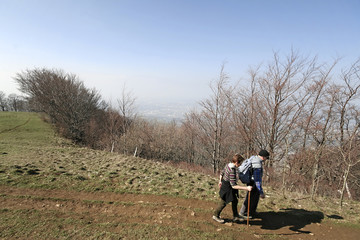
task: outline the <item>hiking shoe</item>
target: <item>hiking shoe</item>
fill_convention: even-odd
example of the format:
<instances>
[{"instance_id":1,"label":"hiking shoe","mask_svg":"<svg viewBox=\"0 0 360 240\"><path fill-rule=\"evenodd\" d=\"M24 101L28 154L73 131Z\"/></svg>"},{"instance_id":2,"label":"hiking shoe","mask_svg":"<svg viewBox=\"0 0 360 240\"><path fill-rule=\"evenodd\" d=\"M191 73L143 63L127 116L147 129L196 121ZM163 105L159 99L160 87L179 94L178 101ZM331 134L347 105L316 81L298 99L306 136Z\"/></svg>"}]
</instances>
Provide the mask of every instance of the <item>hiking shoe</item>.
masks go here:
<instances>
[{"instance_id":1,"label":"hiking shoe","mask_svg":"<svg viewBox=\"0 0 360 240\"><path fill-rule=\"evenodd\" d=\"M238 215L242 218L247 219L247 215L245 215L241 213ZM252 219L252 217L250 214L249 219Z\"/></svg>"},{"instance_id":2,"label":"hiking shoe","mask_svg":"<svg viewBox=\"0 0 360 240\"><path fill-rule=\"evenodd\" d=\"M212 219L219 223L224 223L224 220L219 217L218 217L214 215L212 218L214 218Z\"/></svg>"},{"instance_id":3,"label":"hiking shoe","mask_svg":"<svg viewBox=\"0 0 360 240\"><path fill-rule=\"evenodd\" d=\"M239 217L235 217L233 218L233 222L240 222L244 220L240 215Z\"/></svg>"}]
</instances>

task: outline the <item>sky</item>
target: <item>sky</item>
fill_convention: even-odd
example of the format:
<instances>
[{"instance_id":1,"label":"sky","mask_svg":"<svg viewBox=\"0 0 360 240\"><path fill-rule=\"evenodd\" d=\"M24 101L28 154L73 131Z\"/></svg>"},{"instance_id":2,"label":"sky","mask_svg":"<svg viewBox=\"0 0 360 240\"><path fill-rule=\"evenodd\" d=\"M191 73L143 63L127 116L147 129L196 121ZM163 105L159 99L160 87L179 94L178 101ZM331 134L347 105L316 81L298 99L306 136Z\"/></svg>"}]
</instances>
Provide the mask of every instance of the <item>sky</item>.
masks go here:
<instances>
[{"instance_id":1,"label":"sky","mask_svg":"<svg viewBox=\"0 0 360 240\"><path fill-rule=\"evenodd\" d=\"M344 63L353 62L360 57L360 1L354 0L183 0L0 0L0 90L7 94L15 93L21 95L14 78L18 72L39 68L60 69L68 73L76 74L86 87L97 89L105 100L119 99L124 87L140 102L197 102L210 96L209 83L218 78L222 64L225 63L225 70L233 82L246 76L249 67L272 60L273 53L277 52L281 55L288 55L293 48L304 55L318 56L321 61L330 62L337 57L342 57Z\"/></svg>"}]
</instances>

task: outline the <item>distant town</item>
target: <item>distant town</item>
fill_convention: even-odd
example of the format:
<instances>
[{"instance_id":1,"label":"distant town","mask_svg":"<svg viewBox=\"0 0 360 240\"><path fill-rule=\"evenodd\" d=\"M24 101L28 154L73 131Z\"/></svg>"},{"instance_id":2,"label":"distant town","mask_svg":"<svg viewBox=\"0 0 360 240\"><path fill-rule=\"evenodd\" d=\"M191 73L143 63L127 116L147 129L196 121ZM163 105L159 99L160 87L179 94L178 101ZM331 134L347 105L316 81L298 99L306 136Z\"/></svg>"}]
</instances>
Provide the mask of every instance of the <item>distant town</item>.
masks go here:
<instances>
[{"instance_id":1,"label":"distant town","mask_svg":"<svg viewBox=\"0 0 360 240\"><path fill-rule=\"evenodd\" d=\"M184 119L186 113L195 108L198 102L192 102L188 101L182 102L163 102L163 103L152 101L150 102L138 102L138 114L142 117L148 119L152 119L160 121L164 121L166 122L173 121L179 122Z\"/></svg>"}]
</instances>

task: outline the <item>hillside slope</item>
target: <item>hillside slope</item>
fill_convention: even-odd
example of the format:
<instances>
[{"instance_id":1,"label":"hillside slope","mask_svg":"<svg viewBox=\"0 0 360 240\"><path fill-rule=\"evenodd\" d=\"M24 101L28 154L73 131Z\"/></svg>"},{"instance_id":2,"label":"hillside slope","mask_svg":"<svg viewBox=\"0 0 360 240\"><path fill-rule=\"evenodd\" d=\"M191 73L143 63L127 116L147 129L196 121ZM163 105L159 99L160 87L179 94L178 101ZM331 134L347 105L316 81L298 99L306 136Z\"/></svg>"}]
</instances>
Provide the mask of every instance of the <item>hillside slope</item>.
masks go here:
<instances>
[{"instance_id":1,"label":"hillside slope","mask_svg":"<svg viewBox=\"0 0 360 240\"><path fill-rule=\"evenodd\" d=\"M0 113L0 238L5 239L19 238L24 239L216 239L318 239L326 237L328 239L356 239L360 232L359 215L359 204L355 202L347 203L346 211L339 213L334 205L334 201L321 199L316 202L312 202L302 196L290 195L285 199L271 189L266 189L269 197L259 203L260 218L250 220L250 226L246 227L246 222L231 223L231 207L226 207L222 216L228 220L226 224L220 225L211 219L213 209L216 207L217 194L216 177L179 169L170 165L148 160L77 147L65 140L56 136L50 125L43 122L36 113Z\"/></svg>"}]
</instances>

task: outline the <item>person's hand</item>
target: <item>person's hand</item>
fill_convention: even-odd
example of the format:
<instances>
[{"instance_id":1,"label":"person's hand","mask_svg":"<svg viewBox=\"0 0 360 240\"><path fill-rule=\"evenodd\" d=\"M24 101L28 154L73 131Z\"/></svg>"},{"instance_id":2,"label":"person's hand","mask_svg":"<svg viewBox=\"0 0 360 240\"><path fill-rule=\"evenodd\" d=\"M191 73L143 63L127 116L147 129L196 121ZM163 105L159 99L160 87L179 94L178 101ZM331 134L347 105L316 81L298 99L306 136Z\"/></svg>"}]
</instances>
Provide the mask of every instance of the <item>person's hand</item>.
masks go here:
<instances>
[{"instance_id":1,"label":"person's hand","mask_svg":"<svg viewBox=\"0 0 360 240\"><path fill-rule=\"evenodd\" d=\"M219 188L221 188L222 183L220 181L218 184Z\"/></svg>"},{"instance_id":2,"label":"person's hand","mask_svg":"<svg viewBox=\"0 0 360 240\"><path fill-rule=\"evenodd\" d=\"M247 186L247 190L250 191L252 190L252 186Z\"/></svg>"},{"instance_id":3,"label":"person's hand","mask_svg":"<svg viewBox=\"0 0 360 240\"><path fill-rule=\"evenodd\" d=\"M265 194L264 193L259 196L263 199L265 198Z\"/></svg>"}]
</instances>

